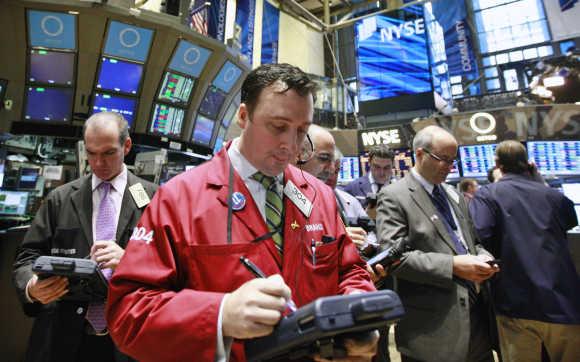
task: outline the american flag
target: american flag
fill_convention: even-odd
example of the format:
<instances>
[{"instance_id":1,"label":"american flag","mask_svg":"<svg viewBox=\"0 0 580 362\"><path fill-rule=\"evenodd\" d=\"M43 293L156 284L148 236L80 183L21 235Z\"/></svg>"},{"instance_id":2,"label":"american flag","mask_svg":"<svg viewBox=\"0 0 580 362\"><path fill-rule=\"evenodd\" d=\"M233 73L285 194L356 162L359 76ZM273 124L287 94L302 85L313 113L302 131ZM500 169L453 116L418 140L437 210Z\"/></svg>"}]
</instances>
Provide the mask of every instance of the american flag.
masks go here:
<instances>
[{"instance_id":1,"label":"american flag","mask_svg":"<svg viewBox=\"0 0 580 362\"><path fill-rule=\"evenodd\" d=\"M189 24L190 28L203 35L208 35L208 28L207 24L208 12L208 7L212 4L205 0L196 0L191 3L189 10Z\"/></svg>"}]
</instances>

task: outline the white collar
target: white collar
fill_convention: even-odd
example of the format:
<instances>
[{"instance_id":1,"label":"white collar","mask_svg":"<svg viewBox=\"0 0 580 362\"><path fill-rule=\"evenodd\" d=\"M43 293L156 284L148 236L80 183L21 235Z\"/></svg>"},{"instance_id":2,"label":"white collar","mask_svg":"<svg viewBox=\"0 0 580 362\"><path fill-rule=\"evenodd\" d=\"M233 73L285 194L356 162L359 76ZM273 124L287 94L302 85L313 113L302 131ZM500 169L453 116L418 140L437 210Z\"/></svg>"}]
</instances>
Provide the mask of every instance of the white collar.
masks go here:
<instances>
[{"instance_id":1,"label":"white collar","mask_svg":"<svg viewBox=\"0 0 580 362\"><path fill-rule=\"evenodd\" d=\"M123 163L121 172L115 177L109 181L114 189L119 192L123 192L125 187L127 184L128 173L127 168ZM105 180L98 178L93 172L91 181L92 183L92 192Z\"/></svg>"},{"instance_id":2,"label":"white collar","mask_svg":"<svg viewBox=\"0 0 580 362\"><path fill-rule=\"evenodd\" d=\"M241 154L239 147L240 138L236 137L232 142L228 151L228 155L233 166L236 171L244 181L250 179L259 170L251 164L244 155ZM277 181L280 182L283 180L283 173L276 176Z\"/></svg>"},{"instance_id":3,"label":"white collar","mask_svg":"<svg viewBox=\"0 0 580 362\"><path fill-rule=\"evenodd\" d=\"M413 175L426 191L429 195L431 195L433 191L435 185L426 180L416 169L414 166L411 170L412 175Z\"/></svg>"}]
</instances>

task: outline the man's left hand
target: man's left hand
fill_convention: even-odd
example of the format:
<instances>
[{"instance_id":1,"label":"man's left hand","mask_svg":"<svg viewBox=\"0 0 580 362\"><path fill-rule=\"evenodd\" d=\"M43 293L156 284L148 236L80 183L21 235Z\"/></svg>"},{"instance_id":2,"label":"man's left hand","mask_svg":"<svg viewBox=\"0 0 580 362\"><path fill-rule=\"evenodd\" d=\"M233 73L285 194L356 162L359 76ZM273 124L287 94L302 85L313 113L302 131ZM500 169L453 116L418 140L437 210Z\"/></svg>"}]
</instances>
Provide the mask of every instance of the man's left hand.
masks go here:
<instances>
[{"instance_id":1,"label":"man's left hand","mask_svg":"<svg viewBox=\"0 0 580 362\"><path fill-rule=\"evenodd\" d=\"M347 356L343 358L334 358L329 360L322 358L318 355L314 356L314 360L320 362L345 362L349 361L364 362L370 362L377 351L377 345L379 338L379 334L377 330L374 330L369 332L363 333L355 338L350 338L344 339L344 346L347 352Z\"/></svg>"},{"instance_id":2,"label":"man's left hand","mask_svg":"<svg viewBox=\"0 0 580 362\"><path fill-rule=\"evenodd\" d=\"M102 240L100 241L95 241L91 248L90 256L92 260L96 261L99 265L101 269L112 268L110 269L115 269L119 263L121 259L124 254L124 250L114 241L108 240Z\"/></svg>"}]
</instances>

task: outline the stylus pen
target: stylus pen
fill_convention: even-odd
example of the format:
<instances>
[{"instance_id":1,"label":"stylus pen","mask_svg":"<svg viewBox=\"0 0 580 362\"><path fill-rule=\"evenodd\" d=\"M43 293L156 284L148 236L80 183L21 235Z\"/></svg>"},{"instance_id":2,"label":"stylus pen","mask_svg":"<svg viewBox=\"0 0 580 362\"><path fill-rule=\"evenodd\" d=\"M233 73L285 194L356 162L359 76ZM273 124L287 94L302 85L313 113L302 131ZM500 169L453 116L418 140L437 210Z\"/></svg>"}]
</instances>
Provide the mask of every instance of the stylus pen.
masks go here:
<instances>
[{"instance_id":1,"label":"stylus pen","mask_svg":"<svg viewBox=\"0 0 580 362\"><path fill-rule=\"evenodd\" d=\"M250 260L244 256L240 256L240 262L257 278L267 278L267 277L263 271L256 265ZM295 304L292 300L293 299L289 299L286 304L287 306L292 312L296 311L297 308Z\"/></svg>"}]
</instances>

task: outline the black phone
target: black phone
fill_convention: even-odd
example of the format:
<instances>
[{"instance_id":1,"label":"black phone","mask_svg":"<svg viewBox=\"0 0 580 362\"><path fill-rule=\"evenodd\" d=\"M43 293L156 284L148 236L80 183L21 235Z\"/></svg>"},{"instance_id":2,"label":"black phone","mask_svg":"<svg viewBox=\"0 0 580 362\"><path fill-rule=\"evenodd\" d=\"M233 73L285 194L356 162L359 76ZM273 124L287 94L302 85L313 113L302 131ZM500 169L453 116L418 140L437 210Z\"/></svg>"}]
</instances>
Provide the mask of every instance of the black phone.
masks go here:
<instances>
[{"instance_id":1,"label":"black phone","mask_svg":"<svg viewBox=\"0 0 580 362\"><path fill-rule=\"evenodd\" d=\"M501 266L501 259L495 259L491 260L485 262L491 266L498 265L496 266Z\"/></svg>"}]
</instances>

